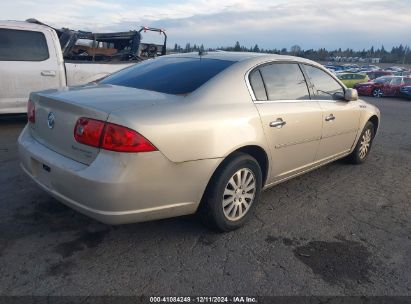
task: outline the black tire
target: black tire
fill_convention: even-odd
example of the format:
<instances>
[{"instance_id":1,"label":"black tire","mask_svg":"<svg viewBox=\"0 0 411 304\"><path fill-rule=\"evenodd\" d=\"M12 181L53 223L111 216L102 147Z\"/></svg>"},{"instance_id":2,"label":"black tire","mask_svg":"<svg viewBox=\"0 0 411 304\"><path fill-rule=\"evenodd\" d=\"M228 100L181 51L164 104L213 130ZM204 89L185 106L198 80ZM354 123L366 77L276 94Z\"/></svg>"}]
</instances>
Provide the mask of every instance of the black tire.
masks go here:
<instances>
[{"instance_id":1,"label":"black tire","mask_svg":"<svg viewBox=\"0 0 411 304\"><path fill-rule=\"evenodd\" d=\"M262 176L261 169L257 161L248 154L236 152L224 161L216 171L213 176L205 192L199 209L199 213L203 221L210 227L216 230L225 232L237 229L244 225L250 217L260 197L262 185ZM231 191L231 184L238 178L233 176L238 172L244 179L254 178L255 186L253 193L254 199L241 197L241 193L244 195L249 195L250 193L244 194L244 189L247 190L245 185L242 191L240 188L233 189L234 195L225 195L226 191ZM240 209L244 212L241 218L235 219L229 219L227 213L229 208L232 208L233 217L237 216L237 209L240 217ZM223 200L233 201L223 208ZM249 208L246 207L249 201ZM251 180L249 185L253 185Z\"/></svg>"},{"instance_id":2,"label":"black tire","mask_svg":"<svg viewBox=\"0 0 411 304\"><path fill-rule=\"evenodd\" d=\"M358 140L355 148L353 151L347 158L348 161L353 164L360 164L364 163L370 152L375 134L375 130L374 126L372 122L368 121L365 126ZM368 137L364 134L368 134L368 131L370 135L370 139L368 148L364 156L362 153L362 142Z\"/></svg>"}]
</instances>

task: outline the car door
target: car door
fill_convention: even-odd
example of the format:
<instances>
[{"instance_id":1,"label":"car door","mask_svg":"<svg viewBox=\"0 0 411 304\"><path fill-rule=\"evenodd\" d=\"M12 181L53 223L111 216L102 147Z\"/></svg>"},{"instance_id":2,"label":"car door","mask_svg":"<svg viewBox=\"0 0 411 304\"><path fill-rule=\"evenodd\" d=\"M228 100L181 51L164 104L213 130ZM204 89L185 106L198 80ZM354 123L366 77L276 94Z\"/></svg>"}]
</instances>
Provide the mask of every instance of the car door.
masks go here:
<instances>
[{"instance_id":1,"label":"car door","mask_svg":"<svg viewBox=\"0 0 411 304\"><path fill-rule=\"evenodd\" d=\"M311 101L305 78L298 63L271 63L260 66L252 71L249 76L250 83L255 95L255 104L260 114L262 125L270 147L271 155L271 179L267 182L271 183L288 177L312 164L314 160L321 136L322 122L322 111L318 104Z\"/></svg>"},{"instance_id":2,"label":"car door","mask_svg":"<svg viewBox=\"0 0 411 304\"><path fill-rule=\"evenodd\" d=\"M394 77L391 81L390 83L389 90L388 94L385 95L390 96L395 96L399 95L399 93L400 89L403 84L403 82L402 77Z\"/></svg>"},{"instance_id":3,"label":"car door","mask_svg":"<svg viewBox=\"0 0 411 304\"><path fill-rule=\"evenodd\" d=\"M346 85L347 87L352 88L355 82L354 75L352 74L347 74L347 78Z\"/></svg>"},{"instance_id":4,"label":"car door","mask_svg":"<svg viewBox=\"0 0 411 304\"><path fill-rule=\"evenodd\" d=\"M322 134L321 139L316 157L316 162L322 162L339 156L349 152L354 143L359 128L360 112L360 107L357 101L348 102L343 99L345 91L341 84L329 73L315 66L304 64L304 69L310 84L310 88L313 95L312 99L318 102L322 110Z\"/></svg>"},{"instance_id":5,"label":"car door","mask_svg":"<svg viewBox=\"0 0 411 304\"><path fill-rule=\"evenodd\" d=\"M1 43L0 52L0 74L2 77L0 84L0 114L15 113L22 113L26 111L26 105L30 92L59 87L65 79L62 79L64 73L62 59L60 63L56 57L55 43L41 31L21 29L17 28L0 28L0 39Z\"/></svg>"},{"instance_id":6,"label":"car door","mask_svg":"<svg viewBox=\"0 0 411 304\"><path fill-rule=\"evenodd\" d=\"M393 77L388 81L384 82L382 88L382 95L385 96L391 96L392 92L392 85L394 82L394 77Z\"/></svg>"}]
</instances>

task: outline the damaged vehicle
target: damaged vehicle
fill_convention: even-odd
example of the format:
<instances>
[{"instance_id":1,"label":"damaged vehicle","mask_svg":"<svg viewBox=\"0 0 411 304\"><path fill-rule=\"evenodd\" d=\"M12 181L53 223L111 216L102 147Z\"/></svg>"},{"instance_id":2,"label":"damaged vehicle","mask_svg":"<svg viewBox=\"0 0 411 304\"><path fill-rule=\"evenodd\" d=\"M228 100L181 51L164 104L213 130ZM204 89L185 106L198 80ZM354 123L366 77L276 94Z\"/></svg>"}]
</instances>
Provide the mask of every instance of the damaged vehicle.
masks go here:
<instances>
[{"instance_id":1,"label":"damaged vehicle","mask_svg":"<svg viewBox=\"0 0 411 304\"><path fill-rule=\"evenodd\" d=\"M26 112L28 96L30 92L62 87L82 85L98 80L143 60L165 54L167 37L164 30L144 27L137 31L114 33L95 33L53 28L34 19L30 19L26 21L0 21L0 73L1 77L0 86L0 114L17 114ZM147 31L158 32L164 38L164 43L160 45L142 42L142 34Z\"/></svg>"},{"instance_id":2,"label":"damaged vehicle","mask_svg":"<svg viewBox=\"0 0 411 304\"><path fill-rule=\"evenodd\" d=\"M148 27L141 27L140 31L134 31L111 33L97 33L78 31L67 29L55 30L58 36L60 41L64 59L68 61L132 61L134 60L139 61L167 54L166 52L167 35L163 29L152 28ZM163 44L148 43L142 41L142 33L151 32L158 32L163 38Z\"/></svg>"}]
</instances>

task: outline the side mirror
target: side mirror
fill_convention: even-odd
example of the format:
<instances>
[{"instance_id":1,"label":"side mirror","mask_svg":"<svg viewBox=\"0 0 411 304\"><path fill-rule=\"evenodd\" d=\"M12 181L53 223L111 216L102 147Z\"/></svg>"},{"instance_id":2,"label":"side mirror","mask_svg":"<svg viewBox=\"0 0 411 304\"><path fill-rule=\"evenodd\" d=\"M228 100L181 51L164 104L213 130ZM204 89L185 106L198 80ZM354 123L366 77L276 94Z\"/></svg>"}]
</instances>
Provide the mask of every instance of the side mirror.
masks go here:
<instances>
[{"instance_id":1,"label":"side mirror","mask_svg":"<svg viewBox=\"0 0 411 304\"><path fill-rule=\"evenodd\" d=\"M348 88L347 90L346 88L344 99L347 101L354 101L358 100L358 93L356 89L354 89Z\"/></svg>"}]
</instances>

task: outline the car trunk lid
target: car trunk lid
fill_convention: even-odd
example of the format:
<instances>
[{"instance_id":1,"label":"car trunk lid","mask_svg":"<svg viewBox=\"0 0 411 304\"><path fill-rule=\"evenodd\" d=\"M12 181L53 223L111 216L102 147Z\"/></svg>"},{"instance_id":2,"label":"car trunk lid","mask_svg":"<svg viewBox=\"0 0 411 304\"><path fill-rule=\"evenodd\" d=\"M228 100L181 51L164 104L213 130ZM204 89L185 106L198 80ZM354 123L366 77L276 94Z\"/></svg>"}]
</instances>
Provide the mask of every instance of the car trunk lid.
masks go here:
<instances>
[{"instance_id":1,"label":"car trunk lid","mask_svg":"<svg viewBox=\"0 0 411 304\"><path fill-rule=\"evenodd\" d=\"M50 149L58 153L74 160L88 165L92 163L99 153L100 149L79 143L74 139L74 130L76 123L80 117L85 117L103 121L106 121L111 112L123 108L127 108L132 106L139 107L149 106L167 101L167 94L158 93L131 88L107 85L99 86L94 85L82 87L74 88L69 88L61 90L51 90L32 94L31 99L35 104L35 123L30 123L30 131L33 137L39 142Z\"/></svg>"}]
</instances>

